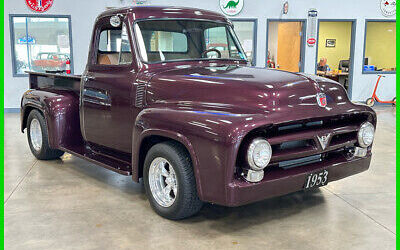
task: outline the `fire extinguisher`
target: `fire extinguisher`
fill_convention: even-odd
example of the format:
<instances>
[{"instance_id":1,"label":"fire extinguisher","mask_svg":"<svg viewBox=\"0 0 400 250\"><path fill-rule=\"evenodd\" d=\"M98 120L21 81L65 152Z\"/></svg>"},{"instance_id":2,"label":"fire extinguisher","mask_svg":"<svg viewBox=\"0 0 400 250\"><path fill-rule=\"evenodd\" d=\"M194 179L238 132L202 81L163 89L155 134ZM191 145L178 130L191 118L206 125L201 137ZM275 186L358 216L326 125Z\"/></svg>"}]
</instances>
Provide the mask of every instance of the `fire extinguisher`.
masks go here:
<instances>
[{"instance_id":1,"label":"fire extinguisher","mask_svg":"<svg viewBox=\"0 0 400 250\"><path fill-rule=\"evenodd\" d=\"M71 74L71 62L69 58L68 58L66 62L66 74Z\"/></svg>"}]
</instances>

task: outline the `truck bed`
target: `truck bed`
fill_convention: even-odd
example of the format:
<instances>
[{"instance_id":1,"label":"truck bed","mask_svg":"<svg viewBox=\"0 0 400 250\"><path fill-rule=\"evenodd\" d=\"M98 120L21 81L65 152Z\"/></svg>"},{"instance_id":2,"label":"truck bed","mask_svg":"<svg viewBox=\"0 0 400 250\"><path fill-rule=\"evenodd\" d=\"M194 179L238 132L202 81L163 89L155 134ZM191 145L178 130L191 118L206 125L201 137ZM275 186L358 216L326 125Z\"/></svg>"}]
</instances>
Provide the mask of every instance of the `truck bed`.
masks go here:
<instances>
[{"instance_id":1,"label":"truck bed","mask_svg":"<svg viewBox=\"0 0 400 250\"><path fill-rule=\"evenodd\" d=\"M71 75L51 73L46 73L27 71L29 77L30 89L43 89L71 90L78 93L80 92L81 76L79 75Z\"/></svg>"},{"instance_id":2,"label":"truck bed","mask_svg":"<svg viewBox=\"0 0 400 250\"><path fill-rule=\"evenodd\" d=\"M108 169L123 175L132 175L131 162L130 164L131 156L129 155L122 159L103 153L86 143L82 136L79 120L79 103L81 75L70 75L54 73L26 72L29 73L30 89L37 90L35 94L46 92L55 94L57 96L48 95L47 98L56 98L61 100L60 104L64 104L59 107L62 111L58 113L57 108L52 109L52 116L58 118L54 120L48 118L48 125L52 127L52 137L58 137L54 140L56 144L55 147L61 150L94 163ZM32 99L41 99L35 97Z\"/></svg>"}]
</instances>

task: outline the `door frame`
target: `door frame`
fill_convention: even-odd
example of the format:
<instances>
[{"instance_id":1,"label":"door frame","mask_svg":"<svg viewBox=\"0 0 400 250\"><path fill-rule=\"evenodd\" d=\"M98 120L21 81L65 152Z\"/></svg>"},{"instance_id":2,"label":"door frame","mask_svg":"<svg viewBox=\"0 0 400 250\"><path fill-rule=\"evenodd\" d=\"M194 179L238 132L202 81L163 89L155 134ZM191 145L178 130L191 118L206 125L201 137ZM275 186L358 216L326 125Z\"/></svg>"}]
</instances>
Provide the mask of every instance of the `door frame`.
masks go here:
<instances>
[{"instance_id":1,"label":"door frame","mask_svg":"<svg viewBox=\"0 0 400 250\"><path fill-rule=\"evenodd\" d=\"M305 58L305 51L306 37L307 19L275 19L271 18L273 19L267 19L266 34L267 34L266 39L265 67L267 67L268 49L269 28L269 23L272 22L301 22L302 24L302 29L301 33L302 33L301 39L300 56L300 63L299 72L304 72Z\"/></svg>"},{"instance_id":2,"label":"door frame","mask_svg":"<svg viewBox=\"0 0 400 250\"><path fill-rule=\"evenodd\" d=\"M351 34L350 55L350 61L349 66L350 64L349 77L349 84L347 92L350 99L352 98L353 77L354 75L354 63L355 45L356 31L357 19L318 19L317 36L316 50L315 67L315 74L317 73L318 57L319 57L318 52L319 37L320 27L320 22L350 22L352 23Z\"/></svg>"},{"instance_id":3,"label":"door frame","mask_svg":"<svg viewBox=\"0 0 400 250\"><path fill-rule=\"evenodd\" d=\"M252 22L254 23L253 40L253 57L252 66L256 66L257 58L257 41L258 19L256 18L230 18L230 21L235 22ZM236 31L235 32L236 34Z\"/></svg>"}]
</instances>

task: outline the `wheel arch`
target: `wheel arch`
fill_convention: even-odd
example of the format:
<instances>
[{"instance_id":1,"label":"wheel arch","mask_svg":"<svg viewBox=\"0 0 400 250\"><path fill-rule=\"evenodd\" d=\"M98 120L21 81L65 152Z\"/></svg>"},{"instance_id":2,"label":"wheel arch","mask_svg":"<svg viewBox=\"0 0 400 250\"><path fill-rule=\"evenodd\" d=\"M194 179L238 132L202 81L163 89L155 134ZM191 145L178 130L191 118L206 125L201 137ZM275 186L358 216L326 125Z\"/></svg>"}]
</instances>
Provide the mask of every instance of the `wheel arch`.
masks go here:
<instances>
[{"instance_id":1,"label":"wheel arch","mask_svg":"<svg viewBox=\"0 0 400 250\"><path fill-rule=\"evenodd\" d=\"M36 110L37 111L43 116L44 120L46 123L48 138L48 142L51 146L52 139L51 141L49 130L47 113L40 107L36 105L32 104L26 104L23 109L21 113L21 132L24 133L24 131L27 127L28 118L32 111Z\"/></svg>"},{"instance_id":2,"label":"wheel arch","mask_svg":"<svg viewBox=\"0 0 400 250\"><path fill-rule=\"evenodd\" d=\"M27 124L28 118L30 114L33 110L36 110L42 114L46 121L47 121L45 114L45 113L41 108L34 105L28 104L23 108L23 110L21 114L21 132L24 133L24 131L27 127Z\"/></svg>"},{"instance_id":3,"label":"wheel arch","mask_svg":"<svg viewBox=\"0 0 400 250\"><path fill-rule=\"evenodd\" d=\"M134 138L132 160L132 178L135 182L139 182L139 180L143 175L143 170L145 158L147 154L151 147L159 143L167 141L172 141L177 143L183 147L187 152L191 159L193 169L196 181L196 185L199 197L203 197L201 191L199 187L201 186L199 182L198 167L199 164L193 146L187 138L181 134L164 130L152 129L150 130L146 130L142 132L138 139Z\"/></svg>"}]
</instances>

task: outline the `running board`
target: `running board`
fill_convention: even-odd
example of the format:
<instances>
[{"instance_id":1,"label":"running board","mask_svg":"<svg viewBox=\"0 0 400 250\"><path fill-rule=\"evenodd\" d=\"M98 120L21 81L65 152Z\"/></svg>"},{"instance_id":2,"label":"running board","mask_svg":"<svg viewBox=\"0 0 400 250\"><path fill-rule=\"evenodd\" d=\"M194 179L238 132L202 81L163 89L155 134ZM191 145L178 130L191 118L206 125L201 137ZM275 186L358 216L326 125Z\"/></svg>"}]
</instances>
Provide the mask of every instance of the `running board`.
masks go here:
<instances>
[{"instance_id":1,"label":"running board","mask_svg":"<svg viewBox=\"0 0 400 250\"><path fill-rule=\"evenodd\" d=\"M82 159L89 161L95 164L123 175L127 176L132 175L132 170L131 165L123 161L111 157L105 156L107 155L97 153L89 148L86 147L82 145L83 146L79 146L71 148L67 148L61 147L60 150L64 151Z\"/></svg>"}]
</instances>

